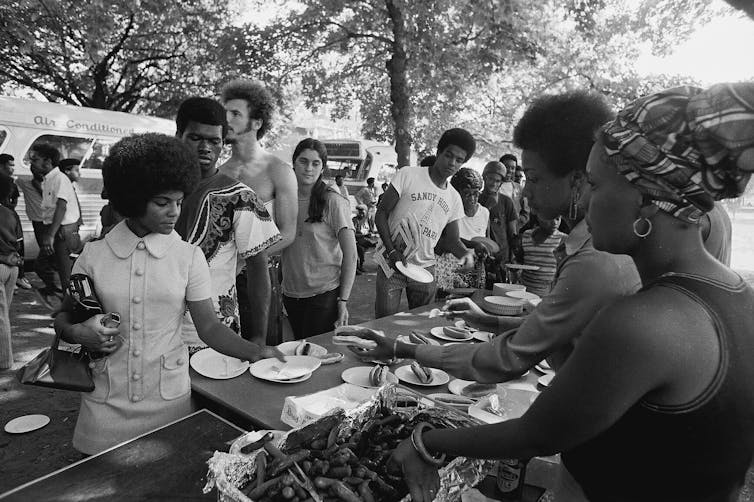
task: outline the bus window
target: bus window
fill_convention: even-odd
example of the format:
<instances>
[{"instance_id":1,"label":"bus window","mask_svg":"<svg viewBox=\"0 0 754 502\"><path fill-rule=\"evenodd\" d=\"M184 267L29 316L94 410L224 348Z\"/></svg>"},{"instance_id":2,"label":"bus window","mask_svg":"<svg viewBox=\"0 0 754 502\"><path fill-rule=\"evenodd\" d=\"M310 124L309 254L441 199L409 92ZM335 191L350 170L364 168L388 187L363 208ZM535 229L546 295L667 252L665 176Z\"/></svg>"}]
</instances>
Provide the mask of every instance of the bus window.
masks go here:
<instances>
[{"instance_id":1,"label":"bus window","mask_svg":"<svg viewBox=\"0 0 754 502\"><path fill-rule=\"evenodd\" d=\"M36 138L24 156L23 162L28 165L29 163L28 157L32 147L38 144L47 144L58 149L61 155L60 159L72 158L83 159L95 138L83 138L48 134L40 136Z\"/></svg>"},{"instance_id":2,"label":"bus window","mask_svg":"<svg viewBox=\"0 0 754 502\"><path fill-rule=\"evenodd\" d=\"M341 175L347 179L357 179L359 174L359 169L361 162L360 160L345 159L343 160L340 159L336 160L328 159L327 165L330 179L336 177L334 176Z\"/></svg>"},{"instance_id":3,"label":"bus window","mask_svg":"<svg viewBox=\"0 0 754 502\"><path fill-rule=\"evenodd\" d=\"M119 139L115 138L97 138L92 146L91 155L85 159L81 167L85 169L92 169L101 170L104 160L109 154L109 148Z\"/></svg>"},{"instance_id":4,"label":"bus window","mask_svg":"<svg viewBox=\"0 0 754 502\"><path fill-rule=\"evenodd\" d=\"M8 132L5 128L1 127L0 128L0 151L2 151L8 137Z\"/></svg>"}]
</instances>

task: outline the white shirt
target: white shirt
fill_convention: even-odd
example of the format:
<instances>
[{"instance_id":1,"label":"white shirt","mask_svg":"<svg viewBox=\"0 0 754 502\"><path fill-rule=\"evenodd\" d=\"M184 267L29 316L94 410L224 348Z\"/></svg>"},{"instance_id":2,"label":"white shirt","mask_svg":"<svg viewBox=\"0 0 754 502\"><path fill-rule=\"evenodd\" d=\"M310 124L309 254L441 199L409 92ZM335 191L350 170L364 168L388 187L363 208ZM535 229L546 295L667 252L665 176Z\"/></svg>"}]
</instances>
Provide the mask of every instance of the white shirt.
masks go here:
<instances>
[{"instance_id":1,"label":"white shirt","mask_svg":"<svg viewBox=\"0 0 754 502\"><path fill-rule=\"evenodd\" d=\"M417 252L406 261L424 268L434 265L435 260L434 248L438 241L443 230L448 223L464 218L463 206L461 198L457 191L450 184L446 182L445 188L440 188L431 180L428 167L404 167L397 172L391 183L400 197L389 217L388 221L391 235L395 235L402 219L408 217L414 217L418 223L419 229L419 243Z\"/></svg>"},{"instance_id":2,"label":"white shirt","mask_svg":"<svg viewBox=\"0 0 754 502\"><path fill-rule=\"evenodd\" d=\"M487 231L489 224L489 218L490 214L488 209L480 204L477 204L477 210L474 216L465 216L458 221L459 237L466 240L471 240L475 237L484 237L487 235Z\"/></svg>"},{"instance_id":3,"label":"white shirt","mask_svg":"<svg viewBox=\"0 0 754 502\"><path fill-rule=\"evenodd\" d=\"M72 224L78 222L80 217L79 202L72 183L69 178L56 167L44 177L42 184L42 207L43 223L48 224L52 223L58 199L67 201L66 210L61 225Z\"/></svg>"}]
</instances>

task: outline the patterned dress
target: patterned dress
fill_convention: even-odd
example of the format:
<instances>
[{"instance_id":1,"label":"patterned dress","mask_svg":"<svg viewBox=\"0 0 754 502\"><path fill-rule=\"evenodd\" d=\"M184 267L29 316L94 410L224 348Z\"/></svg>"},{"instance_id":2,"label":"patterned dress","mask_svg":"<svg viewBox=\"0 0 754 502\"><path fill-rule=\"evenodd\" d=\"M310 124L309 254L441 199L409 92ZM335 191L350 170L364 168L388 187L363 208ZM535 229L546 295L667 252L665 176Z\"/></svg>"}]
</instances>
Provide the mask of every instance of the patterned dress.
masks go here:
<instances>
[{"instance_id":1,"label":"patterned dress","mask_svg":"<svg viewBox=\"0 0 754 502\"><path fill-rule=\"evenodd\" d=\"M223 324L240 334L240 326L236 284L238 261L256 255L283 238L264 204L248 186L220 173L201 180L197 189L184 200L176 231L188 242L200 247L209 265L212 281L212 299L216 314ZM183 339L192 352L205 345L199 338L188 311L183 326Z\"/></svg>"}]
</instances>

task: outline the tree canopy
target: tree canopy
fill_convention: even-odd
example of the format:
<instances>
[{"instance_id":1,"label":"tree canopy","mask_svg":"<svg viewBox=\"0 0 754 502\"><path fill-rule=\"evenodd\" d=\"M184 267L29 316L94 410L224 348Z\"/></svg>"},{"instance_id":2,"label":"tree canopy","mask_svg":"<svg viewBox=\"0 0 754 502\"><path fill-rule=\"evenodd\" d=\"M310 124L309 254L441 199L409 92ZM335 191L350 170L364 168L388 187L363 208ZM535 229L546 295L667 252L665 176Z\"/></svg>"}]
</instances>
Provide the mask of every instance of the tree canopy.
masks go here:
<instances>
[{"instance_id":1,"label":"tree canopy","mask_svg":"<svg viewBox=\"0 0 754 502\"><path fill-rule=\"evenodd\" d=\"M176 101L192 93L206 94L214 89L220 76L217 72L217 64L224 54L218 45L218 35L223 33L229 13L226 4L204 0L183 0L176 2L165 0L10 0L0 3L0 81L9 82L35 90L49 100L91 107L123 111L143 111L164 114L174 109Z\"/></svg>"}]
</instances>

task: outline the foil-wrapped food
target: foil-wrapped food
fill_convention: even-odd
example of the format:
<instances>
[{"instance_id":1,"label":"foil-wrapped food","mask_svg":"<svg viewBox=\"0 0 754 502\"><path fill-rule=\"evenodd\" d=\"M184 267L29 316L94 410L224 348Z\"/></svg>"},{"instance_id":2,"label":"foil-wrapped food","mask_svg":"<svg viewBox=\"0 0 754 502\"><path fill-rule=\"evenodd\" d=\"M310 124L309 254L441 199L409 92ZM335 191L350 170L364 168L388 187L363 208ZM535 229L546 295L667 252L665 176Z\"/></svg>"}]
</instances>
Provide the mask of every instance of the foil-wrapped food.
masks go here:
<instances>
[{"instance_id":1,"label":"foil-wrapped food","mask_svg":"<svg viewBox=\"0 0 754 502\"><path fill-rule=\"evenodd\" d=\"M466 414L437 403L399 384L387 384L370 401L347 412L339 409L304 427L292 430L277 439L269 435L253 445L231 449L234 453L216 452L209 461L208 481L204 489L205 494L217 487L220 502L269 502L281 500L322 502L333 500L348 502L410 501L407 488L399 469L387 462L394 448L409 435L418 422L428 422L439 428L455 428L476 425L478 421ZM478 484L494 467L494 462L456 457L439 470L441 486L434 500L438 502L459 501L463 491Z\"/></svg>"}]
</instances>

